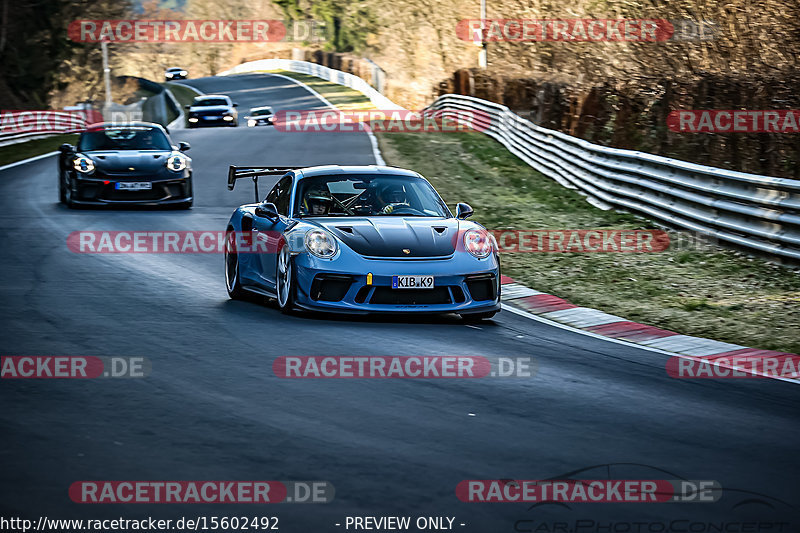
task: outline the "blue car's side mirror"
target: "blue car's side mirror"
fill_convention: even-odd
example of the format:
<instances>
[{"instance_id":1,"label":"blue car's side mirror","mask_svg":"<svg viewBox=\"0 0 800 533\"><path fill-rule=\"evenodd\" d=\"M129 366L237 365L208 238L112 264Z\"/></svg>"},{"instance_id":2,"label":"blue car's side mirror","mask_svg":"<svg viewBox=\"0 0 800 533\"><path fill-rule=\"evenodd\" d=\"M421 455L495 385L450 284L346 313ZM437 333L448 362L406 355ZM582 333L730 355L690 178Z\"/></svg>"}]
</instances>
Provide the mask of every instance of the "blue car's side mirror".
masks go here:
<instances>
[{"instance_id":1,"label":"blue car's side mirror","mask_svg":"<svg viewBox=\"0 0 800 533\"><path fill-rule=\"evenodd\" d=\"M255 212L256 215L262 217L272 220L279 218L277 208L274 203L264 201L256 207Z\"/></svg>"},{"instance_id":2,"label":"blue car's side mirror","mask_svg":"<svg viewBox=\"0 0 800 533\"><path fill-rule=\"evenodd\" d=\"M470 205L466 203L457 203L457 210L456 219L465 219L473 215L474 211Z\"/></svg>"}]
</instances>

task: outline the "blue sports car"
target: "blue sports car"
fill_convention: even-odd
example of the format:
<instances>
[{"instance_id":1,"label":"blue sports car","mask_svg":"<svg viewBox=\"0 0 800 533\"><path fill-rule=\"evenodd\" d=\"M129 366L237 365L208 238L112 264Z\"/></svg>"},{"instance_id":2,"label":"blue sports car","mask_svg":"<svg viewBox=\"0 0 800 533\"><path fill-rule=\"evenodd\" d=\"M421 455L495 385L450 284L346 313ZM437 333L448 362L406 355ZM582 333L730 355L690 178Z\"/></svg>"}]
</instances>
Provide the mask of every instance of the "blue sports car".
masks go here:
<instances>
[{"instance_id":1,"label":"blue sports car","mask_svg":"<svg viewBox=\"0 0 800 533\"><path fill-rule=\"evenodd\" d=\"M240 299L254 293L276 299L280 309L287 314L297 308L320 311L354 313L457 313L469 321L490 318L500 310L500 272L495 239L479 224L465 220L474 212L468 204L458 204L455 218L431 184L418 173L397 168L377 166L322 166L296 169L230 166L227 186L232 190L238 179L252 178L258 202L258 176L282 175L263 202L239 206L232 215L226 230L225 271L227 290L231 298Z\"/></svg>"}]
</instances>

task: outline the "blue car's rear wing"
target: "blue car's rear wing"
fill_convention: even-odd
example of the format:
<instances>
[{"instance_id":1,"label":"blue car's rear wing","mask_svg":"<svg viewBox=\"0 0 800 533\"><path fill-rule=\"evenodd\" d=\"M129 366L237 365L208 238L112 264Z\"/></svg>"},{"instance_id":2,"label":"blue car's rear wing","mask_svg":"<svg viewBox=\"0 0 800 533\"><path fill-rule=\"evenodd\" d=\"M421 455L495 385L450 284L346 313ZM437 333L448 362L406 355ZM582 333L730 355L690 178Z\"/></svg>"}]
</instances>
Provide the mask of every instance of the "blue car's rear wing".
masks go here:
<instances>
[{"instance_id":1,"label":"blue car's rear wing","mask_svg":"<svg viewBox=\"0 0 800 533\"><path fill-rule=\"evenodd\" d=\"M299 167L250 167L236 166L230 165L228 173L228 189L233 190L237 179L250 178L254 181L255 202L259 202L258 180L259 176L272 175L283 175L292 170Z\"/></svg>"}]
</instances>

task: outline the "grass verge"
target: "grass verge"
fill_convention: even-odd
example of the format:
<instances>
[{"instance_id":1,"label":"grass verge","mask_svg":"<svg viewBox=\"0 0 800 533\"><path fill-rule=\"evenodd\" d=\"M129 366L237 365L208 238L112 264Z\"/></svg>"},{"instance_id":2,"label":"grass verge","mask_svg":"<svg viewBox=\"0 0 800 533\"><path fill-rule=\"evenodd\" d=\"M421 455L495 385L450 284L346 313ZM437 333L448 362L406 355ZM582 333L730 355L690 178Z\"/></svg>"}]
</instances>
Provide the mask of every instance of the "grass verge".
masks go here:
<instances>
[{"instance_id":1,"label":"grass verge","mask_svg":"<svg viewBox=\"0 0 800 533\"><path fill-rule=\"evenodd\" d=\"M632 320L690 335L705 337L752 347L800 353L800 274L795 270L712 245L705 245L691 249L673 249L658 253L505 253L501 258L504 273L528 286L569 300L577 305L595 308ZM596 209L579 194L538 173L491 138L478 132L437 134L379 133L378 138L384 158L391 165L413 169L426 176L448 202L466 201L475 209L474 219L491 229L648 229L657 227L653 222L632 214ZM671 241L680 235L670 232Z\"/></svg>"},{"instance_id":2,"label":"grass verge","mask_svg":"<svg viewBox=\"0 0 800 533\"><path fill-rule=\"evenodd\" d=\"M0 166L2 166L25 159L57 150L61 144L66 143L75 144L78 138L78 134L62 134L40 139L36 139L17 143L0 147Z\"/></svg>"}]
</instances>

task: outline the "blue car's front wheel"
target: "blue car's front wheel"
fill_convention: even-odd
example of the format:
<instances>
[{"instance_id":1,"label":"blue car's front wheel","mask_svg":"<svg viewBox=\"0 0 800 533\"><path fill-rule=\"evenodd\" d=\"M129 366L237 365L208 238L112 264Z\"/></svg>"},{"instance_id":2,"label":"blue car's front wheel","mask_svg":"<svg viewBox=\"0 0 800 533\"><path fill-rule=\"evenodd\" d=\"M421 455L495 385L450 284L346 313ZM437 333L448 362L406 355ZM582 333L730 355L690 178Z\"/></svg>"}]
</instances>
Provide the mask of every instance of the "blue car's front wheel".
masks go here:
<instances>
[{"instance_id":1,"label":"blue car's front wheel","mask_svg":"<svg viewBox=\"0 0 800 533\"><path fill-rule=\"evenodd\" d=\"M230 230L226 233L225 242L225 250L224 254L225 264L225 275L226 287L228 294L231 299L244 299L245 295L244 290L241 285L241 281L239 275L239 263L232 231Z\"/></svg>"},{"instance_id":2,"label":"blue car's front wheel","mask_svg":"<svg viewBox=\"0 0 800 533\"><path fill-rule=\"evenodd\" d=\"M295 300L295 289L296 291L294 276L292 259L288 246L284 246L278 254L277 262L276 283L277 302L282 313L289 314L294 310Z\"/></svg>"}]
</instances>

